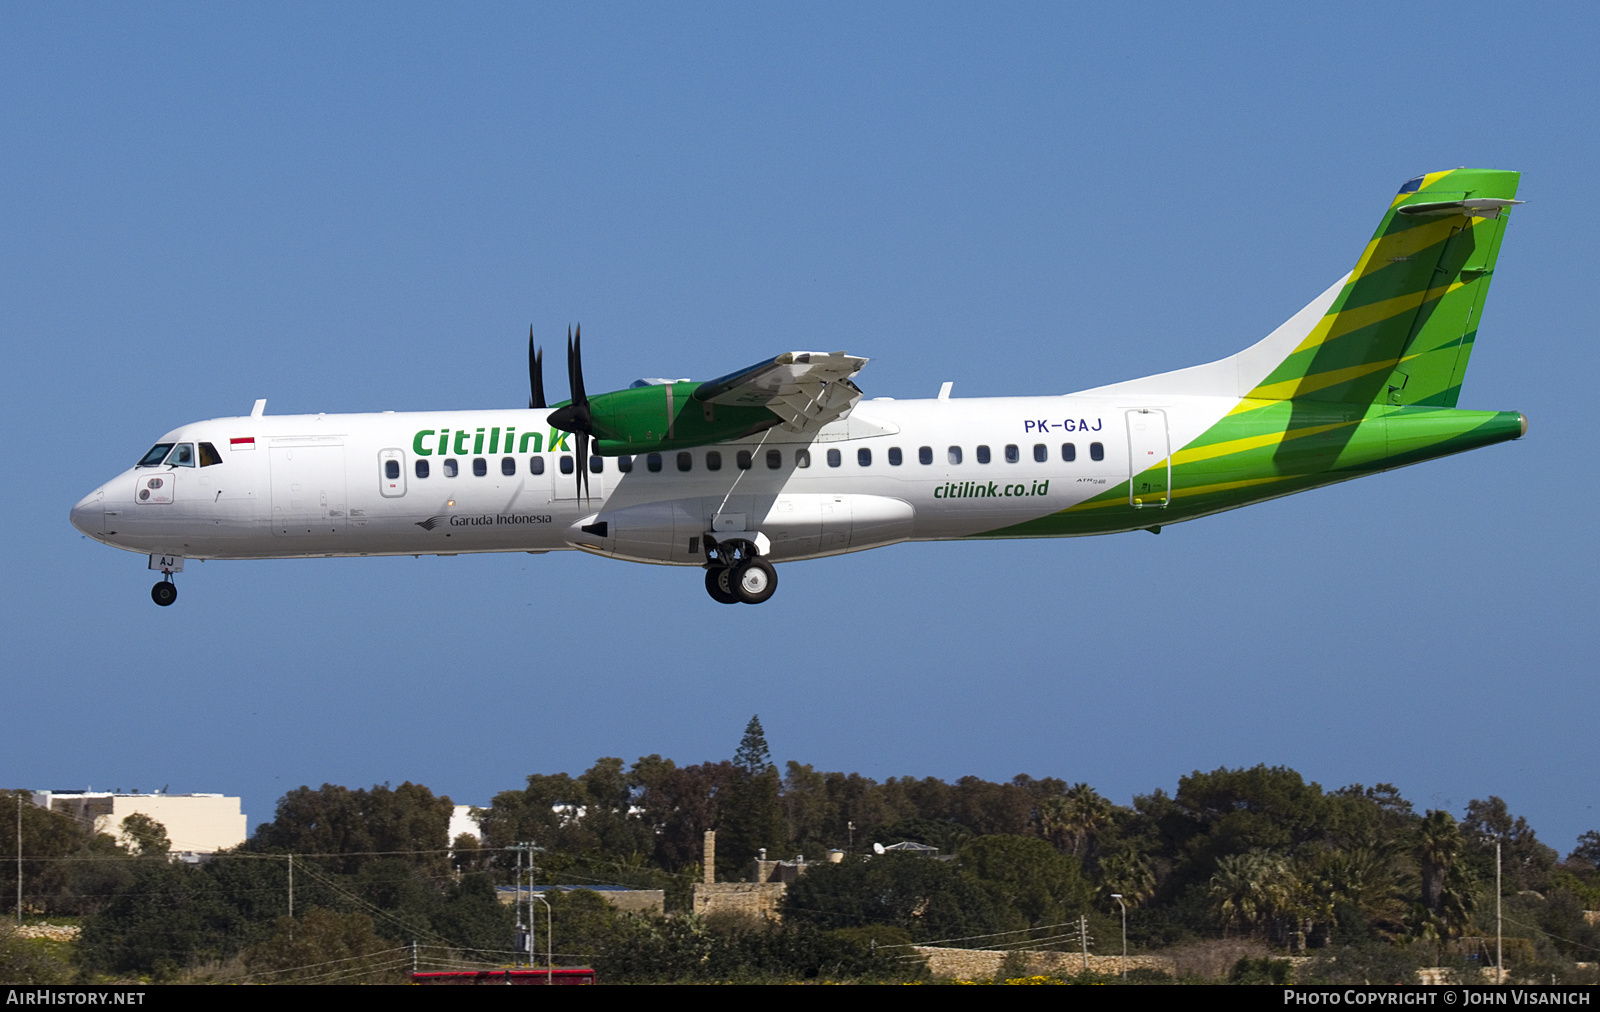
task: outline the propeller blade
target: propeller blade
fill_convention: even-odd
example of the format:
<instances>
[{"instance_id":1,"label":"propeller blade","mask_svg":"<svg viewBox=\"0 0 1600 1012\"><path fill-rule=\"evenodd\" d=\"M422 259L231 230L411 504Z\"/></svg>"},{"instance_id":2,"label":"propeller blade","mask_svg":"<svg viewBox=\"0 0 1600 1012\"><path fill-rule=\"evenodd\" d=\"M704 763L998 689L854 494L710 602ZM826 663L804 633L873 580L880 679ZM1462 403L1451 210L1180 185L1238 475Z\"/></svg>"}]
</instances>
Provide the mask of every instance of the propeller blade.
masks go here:
<instances>
[{"instance_id":1,"label":"propeller blade","mask_svg":"<svg viewBox=\"0 0 1600 1012\"><path fill-rule=\"evenodd\" d=\"M548 407L545 397L542 378L542 350L536 350L534 342L533 329L530 324L528 356L530 391L529 409Z\"/></svg>"},{"instance_id":2,"label":"propeller blade","mask_svg":"<svg viewBox=\"0 0 1600 1012\"><path fill-rule=\"evenodd\" d=\"M589 472L588 467L589 461L590 439L589 434L585 433L577 436L577 452L578 484L580 493L586 502L589 498Z\"/></svg>"},{"instance_id":3,"label":"propeller blade","mask_svg":"<svg viewBox=\"0 0 1600 1012\"><path fill-rule=\"evenodd\" d=\"M581 362L581 323L577 328L572 344L571 368L572 372L572 397L574 404L579 404L587 408L588 404L583 378Z\"/></svg>"}]
</instances>

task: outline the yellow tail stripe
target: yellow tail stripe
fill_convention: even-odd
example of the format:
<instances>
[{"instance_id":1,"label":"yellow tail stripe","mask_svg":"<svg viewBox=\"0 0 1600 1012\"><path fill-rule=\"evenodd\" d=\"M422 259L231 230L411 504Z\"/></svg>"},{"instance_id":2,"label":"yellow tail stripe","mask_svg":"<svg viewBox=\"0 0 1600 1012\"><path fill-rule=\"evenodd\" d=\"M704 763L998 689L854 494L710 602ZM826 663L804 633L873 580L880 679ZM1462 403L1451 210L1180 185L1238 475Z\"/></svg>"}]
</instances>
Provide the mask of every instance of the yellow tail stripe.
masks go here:
<instances>
[{"instance_id":1,"label":"yellow tail stripe","mask_svg":"<svg viewBox=\"0 0 1600 1012\"><path fill-rule=\"evenodd\" d=\"M1356 424L1356 419L1288 431L1282 431L1224 441L1203 446L1184 448L1173 455L1173 465L1182 465L1247 451Z\"/></svg>"}]
</instances>

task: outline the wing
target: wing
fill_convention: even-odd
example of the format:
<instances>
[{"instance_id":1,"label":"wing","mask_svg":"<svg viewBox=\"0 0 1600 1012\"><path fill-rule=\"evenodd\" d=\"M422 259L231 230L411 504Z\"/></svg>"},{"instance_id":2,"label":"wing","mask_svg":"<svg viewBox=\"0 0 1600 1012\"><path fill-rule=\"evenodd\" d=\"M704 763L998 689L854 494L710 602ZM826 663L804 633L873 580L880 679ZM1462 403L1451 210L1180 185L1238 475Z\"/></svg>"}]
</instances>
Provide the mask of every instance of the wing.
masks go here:
<instances>
[{"instance_id":1,"label":"wing","mask_svg":"<svg viewBox=\"0 0 1600 1012\"><path fill-rule=\"evenodd\" d=\"M849 414L863 393L851 380L867 363L867 359L848 355L842 351L829 353L807 352L789 352L740 371L701 384L692 395L695 400L710 404L749 408L765 408L778 417L780 426L792 432L812 431Z\"/></svg>"}]
</instances>

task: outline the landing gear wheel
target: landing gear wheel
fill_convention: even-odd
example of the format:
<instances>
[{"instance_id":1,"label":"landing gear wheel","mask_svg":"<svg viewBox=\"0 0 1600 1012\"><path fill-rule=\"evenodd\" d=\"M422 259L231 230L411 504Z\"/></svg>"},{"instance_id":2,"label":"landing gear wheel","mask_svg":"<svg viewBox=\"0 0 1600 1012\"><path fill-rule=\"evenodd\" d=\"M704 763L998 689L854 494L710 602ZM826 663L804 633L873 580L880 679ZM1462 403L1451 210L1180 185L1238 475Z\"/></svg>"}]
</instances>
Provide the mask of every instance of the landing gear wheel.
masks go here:
<instances>
[{"instance_id":1,"label":"landing gear wheel","mask_svg":"<svg viewBox=\"0 0 1600 1012\"><path fill-rule=\"evenodd\" d=\"M731 571L730 583L734 592L743 603L758 604L765 602L774 594L777 584L777 577L773 566L760 557L751 557L742 562Z\"/></svg>"},{"instance_id":2,"label":"landing gear wheel","mask_svg":"<svg viewBox=\"0 0 1600 1012\"><path fill-rule=\"evenodd\" d=\"M152 588L151 593L152 600L159 606L169 606L175 602L177 595L177 590L175 584L167 581L163 581L155 584Z\"/></svg>"},{"instance_id":3,"label":"landing gear wheel","mask_svg":"<svg viewBox=\"0 0 1600 1012\"><path fill-rule=\"evenodd\" d=\"M707 569L705 579L706 590L713 600L723 604L738 604L741 600L731 588L730 571L728 567L716 566Z\"/></svg>"}]
</instances>

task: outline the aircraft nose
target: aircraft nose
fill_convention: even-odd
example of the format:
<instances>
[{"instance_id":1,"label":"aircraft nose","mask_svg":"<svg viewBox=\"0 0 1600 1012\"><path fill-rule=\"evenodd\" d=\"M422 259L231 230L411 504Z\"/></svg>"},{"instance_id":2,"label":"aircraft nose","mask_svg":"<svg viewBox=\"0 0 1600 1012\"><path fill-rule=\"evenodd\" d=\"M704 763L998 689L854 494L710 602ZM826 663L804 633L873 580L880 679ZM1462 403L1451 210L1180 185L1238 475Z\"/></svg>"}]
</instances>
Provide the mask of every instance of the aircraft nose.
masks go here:
<instances>
[{"instance_id":1,"label":"aircraft nose","mask_svg":"<svg viewBox=\"0 0 1600 1012\"><path fill-rule=\"evenodd\" d=\"M73 526L88 536L98 537L102 532L104 514L103 497L103 489L99 489L82 498L71 510L70 519Z\"/></svg>"}]
</instances>

